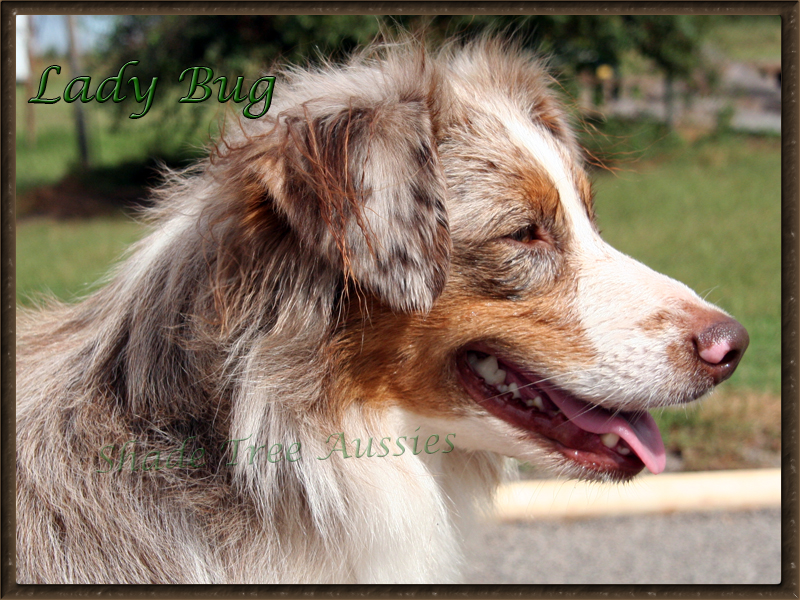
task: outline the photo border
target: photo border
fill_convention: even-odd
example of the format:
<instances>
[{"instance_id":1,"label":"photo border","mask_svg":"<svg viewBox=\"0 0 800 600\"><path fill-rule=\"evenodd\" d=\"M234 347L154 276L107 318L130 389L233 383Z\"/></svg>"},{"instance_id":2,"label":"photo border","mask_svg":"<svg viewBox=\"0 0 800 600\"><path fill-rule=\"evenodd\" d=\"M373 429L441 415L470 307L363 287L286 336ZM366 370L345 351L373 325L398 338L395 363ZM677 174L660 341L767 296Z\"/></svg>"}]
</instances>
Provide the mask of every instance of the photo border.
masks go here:
<instances>
[{"instance_id":1,"label":"photo border","mask_svg":"<svg viewBox=\"0 0 800 600\"><path fill-rule=\"evenodd\" d=\"M0 479L3 488L0 497L0 559L0 596L37 598L75 596L150 598L238 597L298 598L310 596L345 598L381 597L584 598L604 597L735 598L743 597L798 598L798 283L798 30L798 2L789 2L473 2L225 2L31 2L11 1L0 4L2 62L0 102L0 259L0 297L2 304L0 311L0 389L3 397L0 406ZM15 581L15 240L15 15L20 14L42 15L47 14L168 14L419 14L442 15L473 14L621 14L652 15L663 14L780 15L782 19L782 141L781 236L782 258L782 379L781 454L782 480L781 585L544 585L457 585L327 586L305 585L228 585L195 586L133 585L107 586L17 585Z\"/></svg>"}]
</instances>

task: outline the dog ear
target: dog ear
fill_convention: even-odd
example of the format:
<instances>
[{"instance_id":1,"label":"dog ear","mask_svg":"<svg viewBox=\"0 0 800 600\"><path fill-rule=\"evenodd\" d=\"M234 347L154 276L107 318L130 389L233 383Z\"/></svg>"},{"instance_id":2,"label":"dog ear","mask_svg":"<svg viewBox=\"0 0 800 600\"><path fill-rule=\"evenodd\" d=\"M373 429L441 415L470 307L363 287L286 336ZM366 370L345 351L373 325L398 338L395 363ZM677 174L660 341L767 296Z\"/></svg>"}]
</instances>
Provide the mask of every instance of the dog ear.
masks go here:
<instances>
[{"instance_id":1,"label":"dog ear","mask_svg":"<svg viewBox=\"0 0 800 600\"><path fill-rule=\"evenodd\" d=\"M445 205L446 185L435 144L429 111L423 100L384 101L358 104L354 99L344 108L307 102L296 113L285 116L284 142L278 163L281 180L270 187L278 209L305 244L363 287L370 290L397 311L429 310L445 285L449 265L451 242Z\"/></svg>"}]
</instances>

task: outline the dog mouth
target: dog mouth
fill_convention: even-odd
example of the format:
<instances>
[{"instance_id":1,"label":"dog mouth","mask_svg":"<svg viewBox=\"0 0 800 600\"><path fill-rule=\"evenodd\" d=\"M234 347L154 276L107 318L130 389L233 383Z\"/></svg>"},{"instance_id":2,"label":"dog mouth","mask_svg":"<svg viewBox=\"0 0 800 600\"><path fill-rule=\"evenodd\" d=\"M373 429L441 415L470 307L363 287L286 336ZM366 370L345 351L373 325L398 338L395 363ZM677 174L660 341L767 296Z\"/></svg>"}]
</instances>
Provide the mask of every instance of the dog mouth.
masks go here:
<instances>
[{"instance_id":1,"label":"dog mouth","mask_svg":"<svg viewBox=\"0 0 800 600\"><path fill-rule=\"evenodd\" d=\"M457 356L457 367L461 382L471 397L482 407L493 415L539 439L545 438L553 448L566 458L591 471L604 474L631 477L647 467L654 475L664 470L666 459L662 438L653 417L645 411L637 412L611 411L598 405L581 400L530 372L516 367L506 360L488 351L468 348Z\"/></svg>"}]
</instances>

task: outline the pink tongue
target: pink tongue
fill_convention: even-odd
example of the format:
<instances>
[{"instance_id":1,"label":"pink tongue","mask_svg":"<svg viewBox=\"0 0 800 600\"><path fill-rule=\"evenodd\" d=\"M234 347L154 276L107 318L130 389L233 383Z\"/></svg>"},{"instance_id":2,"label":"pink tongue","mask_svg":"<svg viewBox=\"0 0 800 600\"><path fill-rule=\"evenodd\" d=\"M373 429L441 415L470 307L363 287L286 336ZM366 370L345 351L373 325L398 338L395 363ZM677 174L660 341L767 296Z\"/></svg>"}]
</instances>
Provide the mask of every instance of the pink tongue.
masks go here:
<instances>
[{"instance_id":1,"label":"pink tongue","mask_svg":"<svg viewBox=\"0 0 800 600\"><path fill-rule=\"evenodd\" d=\"M664 470L666 461L665 449L658 427L650 414L645 412L636 414L624 413L613 414L606 409L558 394L551 394L551 399L564 413L571 422L585 431L596 434L615 433L626 442L653 474L658 474Z\"/></svg>"}]
</instances>

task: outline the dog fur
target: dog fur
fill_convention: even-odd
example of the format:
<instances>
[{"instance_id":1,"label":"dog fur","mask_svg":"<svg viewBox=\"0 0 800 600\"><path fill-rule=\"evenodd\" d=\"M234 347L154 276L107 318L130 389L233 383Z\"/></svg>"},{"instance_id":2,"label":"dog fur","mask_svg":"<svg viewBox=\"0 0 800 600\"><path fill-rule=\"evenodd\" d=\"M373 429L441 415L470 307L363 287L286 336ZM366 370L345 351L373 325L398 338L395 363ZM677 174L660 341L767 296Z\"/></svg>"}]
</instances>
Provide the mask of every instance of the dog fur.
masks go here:
<instances>
[{"instance_id":1,"label":"dog fur","mask_svg":"<svg viewBox=\"0 0 800 600\"><path fill-rule=\"evenodd\" d=\"M685 287L614 251L600 239L580 148L541 63L508 43L488 39L432 53L410 41L371 47L341 66L286 70L277 81L269 114L226 133L208 159L188 172L170 174L149 214L151 232L135 245L104 287L81 302L17 315L17 579L19 583L443 583L459 581L461 531L500 481L506 456L537 462L576 477L624 477L574 464L546 440L526 434L488 413L467 395L456 374L456 355L469 343L484 341L584 400L615 410L640 410L693 400L717 383L686 340L692 330L722 315ZM99 451L135 440L136 457L166 455L189 439L206 450L202 467L105 470ZM330 452L339 431L347 440L452 437L453 451L356 458ZM301 460L245 461L244 444L288 446L302 444ZM232 456L235 439L245 439L237 465Z\"/></svg>"}]
</instances>

